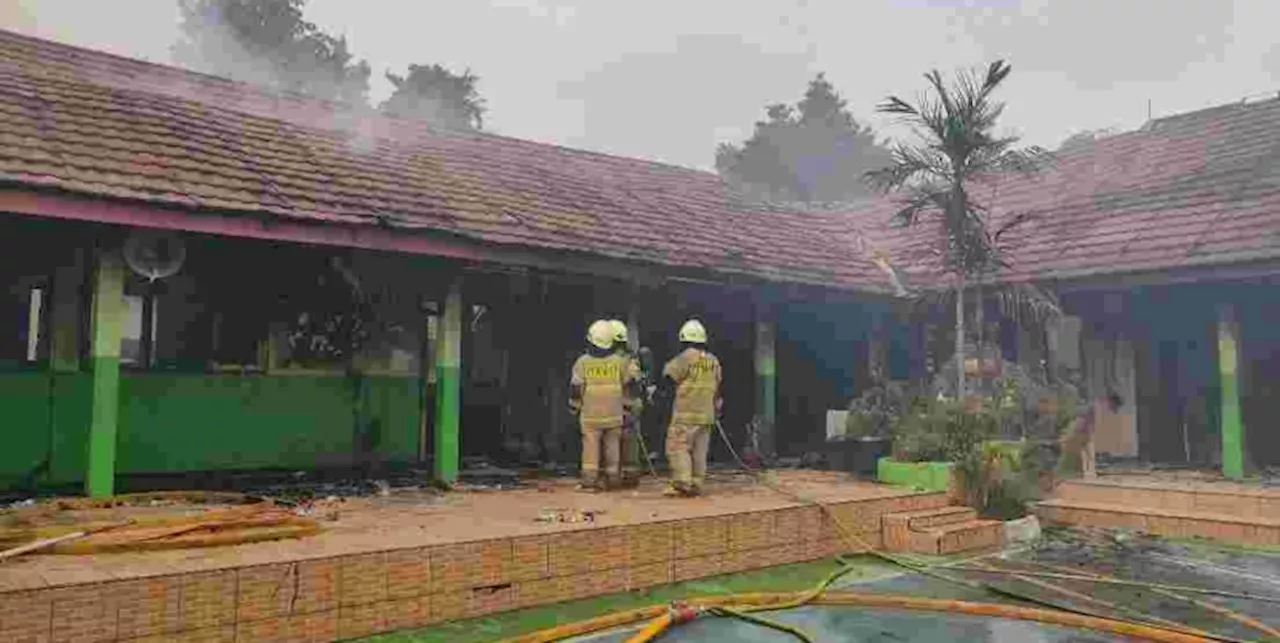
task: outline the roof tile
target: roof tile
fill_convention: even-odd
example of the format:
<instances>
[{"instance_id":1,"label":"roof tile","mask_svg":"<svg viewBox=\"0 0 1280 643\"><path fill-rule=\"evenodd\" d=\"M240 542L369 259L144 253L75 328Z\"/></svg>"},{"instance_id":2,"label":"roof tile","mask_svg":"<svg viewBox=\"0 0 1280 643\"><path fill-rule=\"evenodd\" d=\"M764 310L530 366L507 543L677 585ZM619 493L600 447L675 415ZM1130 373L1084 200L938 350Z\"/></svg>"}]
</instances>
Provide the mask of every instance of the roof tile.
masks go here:
<instances>
[{"instance_id":1,"label":"roof tile","mask_svg":"<svg viewBox=\"0 0 1280 643\"><path fill-rule=\"evenodd\" d=\"M1016 214L1027 213L1033 217L1009 235L1011 267L1003 275L1011 279L1050 279L1079 277L1089 274L1163 270L1191 265L1215 265L1280 257L1280 128L1280 99L1248 104L1234 104L1153 121L1145 129L1102 139L1076 151L1063 152L1052 167L1031 179L1012 176L973 187L972 195L990 208L996 225ZM890 197L844 208L840 214L846 226L871 238L911 274L937 272L937 259L928 259L928 229L906 232L888 226L897 201Z\"/></svg>"},{"instance_id":2,"label":"roof tile","mask_svg":"<svg viewBox=\"0 0 1280 643\"><path fill-rule=\"evenodd\" d=\"M885 253L916 282L942 279L933 235L927 229L903 230L889 224L897 202L890 197L830 210L750 203L710 173L484 134L435 132L420 123L393 119L180 70L0 32L0 181L187 207L261 212L298 220L367 224L383 219L407 230L440 230L492 244L591 252L602 256L840 287L885 289L888 281L870 257ZM975 185L973 195L991 208L996 223L1023 212L1035 215L1011 235L1010 279L1065 278L1095 273L1155 269L1280 257L1280 100L1246 105L1229 105L1154 121L1142 130L1114 136L1062 155L1053 168L1031 179L1007 178Z\"/></svg>"}]
</instances>

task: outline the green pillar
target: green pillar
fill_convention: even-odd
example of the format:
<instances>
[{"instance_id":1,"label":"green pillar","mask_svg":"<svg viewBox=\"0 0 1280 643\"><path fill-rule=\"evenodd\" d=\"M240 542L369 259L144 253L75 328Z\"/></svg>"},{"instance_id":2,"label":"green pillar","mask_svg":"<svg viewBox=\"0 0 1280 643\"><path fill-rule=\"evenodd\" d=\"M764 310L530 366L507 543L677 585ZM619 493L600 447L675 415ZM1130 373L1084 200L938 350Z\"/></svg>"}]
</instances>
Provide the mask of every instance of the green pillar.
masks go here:
<instances>
[{"instance_id":1,"label":"green pillar","mask_svg":"<svg viewBox=\"0 0 1280 643\"><path fill-rule=\"evenodd\" d=\"M1244 430L1240 406L1238 372L1238 355L1239 347L1238 334L1231 308L1224 305L1219 311L1218 332L1218 359L1221 395L1220 414L1220 424L1222 439L1222 459L1223 473L1226 477L1238 480L1244 478Z\"/></svg>"},{"instance_id":2,"label":"green pillar","mask_svg":"<svg viewBox=\"0 0 1280 643\"><path fill-rule=\"evenodd\" d=\"M777 420L776 324L763 318L756 320L755 367L757 379L756 417L762 421L761 432L759 436L760 448L764 454L771 455L774 451Z\"/></svg>"},{"instance_id":3,"label":"green pillar","mask_svg":"<svg viewBox=\"0 0 1280 643\"><path fill-rule=\"evenodd\" d=\"M452 485L457 479L460 455L459 450L460 406L461 398L461 365L463 314L463 300L460 279L452 284L447 295L439 327L436 352L436 403L434 429L434 463L435 477L440 482Z\"/></svg>"},{"instance_id":4,"label":"green pillar","mask_svg":"<svg viewBox=\"0 0 1280 643\"><path fill-rule=\"evenodd\" d=\"M92 373L90 430L88 448L88 470L85 476L85 491L90 497L104 497L114 494L119 393L121 332L126 310L123 296L124 264L114 252L104 252L99 256L93 281L91 360Z\"/></svg>"}]
</instances>

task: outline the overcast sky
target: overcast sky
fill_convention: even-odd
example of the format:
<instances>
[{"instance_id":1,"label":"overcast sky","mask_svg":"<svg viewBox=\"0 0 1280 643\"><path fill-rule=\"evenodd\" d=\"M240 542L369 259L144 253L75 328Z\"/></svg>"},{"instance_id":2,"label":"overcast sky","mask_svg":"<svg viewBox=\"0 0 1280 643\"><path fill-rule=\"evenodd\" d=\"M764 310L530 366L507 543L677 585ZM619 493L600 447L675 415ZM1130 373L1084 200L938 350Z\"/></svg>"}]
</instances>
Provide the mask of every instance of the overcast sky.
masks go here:
<instances>
[{"instance_id":1,"label":"overcast sky","mask_svg":"<svg viewBox=\"0 0 1280 643\"><path fill-rule=\"evenodd\" d=\"M797 101L813 74L822 70L848 100L855 117L886 135L899 133L873 111L875 103L893 92L911 98L925 86L920 74L935 66L945 72L1005 57L1014 67L1003 96L1009 104L1003 125L1033 144L1052 146L1081 129L1139 127L1147 116L1148 100L1156 117L1280 90L1280 0L310 0L306 16L329 33L346 36L355 52L374 67L373 97L380 100L391 91L382 72L401 71L410 63L440 63L458 70L469 67L481 77L480 89L490 105L485 127L507 135L710 169L716 143L744 139L767 103ZM169 46L177 36L176 0L0 0L0 28L159 62L169 62Z\"/></svg>"}]
</instances>

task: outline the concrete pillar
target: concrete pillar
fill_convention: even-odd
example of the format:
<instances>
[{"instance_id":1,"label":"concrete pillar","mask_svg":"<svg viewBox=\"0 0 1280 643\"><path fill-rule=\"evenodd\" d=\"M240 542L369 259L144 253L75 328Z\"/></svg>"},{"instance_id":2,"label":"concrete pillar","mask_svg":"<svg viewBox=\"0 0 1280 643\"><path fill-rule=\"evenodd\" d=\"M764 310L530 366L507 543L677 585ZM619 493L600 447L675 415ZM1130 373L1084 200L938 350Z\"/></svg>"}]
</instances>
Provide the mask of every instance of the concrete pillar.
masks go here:
<instances>
[{"instance_id":1,"label":"concrete pillar","mask_svg":"<svg viewBox=\"0 0 1280 643\"><path fill-rule=\"evenodd\" d=\"M767 455L775 453L775 436L777 420L777 378L776 347L777 327L775 322L760 315L756 321L755 336L755 354L754 358L757 381L756 417L760 420L759 447L762 453Z\"/></svg>"},{"instance_id":2,"label":"concrete pillar","mask_svg":"<svg viewBox=\"0 0 1280 643\"><path fill-rule=\"evenodd\" d=\"M437 481L450 485L457 480L460 457L460 441L459 437L461 402L463 309L464 305L460 278L452 283L446 297L438 329L435 366L436 374L436 401L434 431L434 474Z\"/></svg>"},{"instance_id":3,"label":"concrete pillar","mask_svg":"<svg viewBox=\"0 0 1280 643\"><path fill-rule=\"evenodd\" d=\"M419 428L419 439L418 458L419 462L425 462L429 450L428 446L434 444L434 436L430 432L434 425L435 401L434 393L437 380L436 366L438 351L439 323L438 308L424 306L424 311L432 313L424 321L423 341L421 353L421 392L423 403Z\"/></svg>"},{"instance_id":4,"label":"concrete pillar","mask_svg":"<svg viewBox=\"0 0 1280 643\"><path fill-rule=\"evenodd\" d=\"M889 346L891 339L889 332L888 311L878 310L872 315L872 324L865 340L867 345L865 370L866 382L854 382L854 396L874 386L882 384L890 380L889 365Z\"/></svg>"},{"instance_id":5,"label":"concrete pillar","mask_svg":"<svg viewBox=\"0 0 1280 643\"><path fill-rule=\"evenodd\" d=\"M639 321L639 305L633 301L628 312L626 322L628 329L627 333L628 339L628 348L633 354L641 348Z\"/></svg>"},{"instance_id":6,"label":"concrete pillar","mask_svg":"<svg viewBox=\"0 0 1280 643\"><path fill-rule=\"evenodd\" d=\"M80 325L79 321L81 288L85 279L84 252L77 248L68 258L68 262L55 268L53 279L51 311L51 335L50 358L51 368L56 372L71 372L78 371L80 367Z\"/></svg>"},{"instance_id":7,"label":"concrete pillar","mask_svg":"<svg viewBox=\"0 0 1280 643\"><path fill-rule=\"evenodd\" d=\"M1238 371L1239 335L1231 305L1225 305L1219 308L1218 323L1218 366L1221 394L1220 415L1223 473L1228 478L1238 480L1244 478L1244 430L1240 402Z\"/></svg>"},{"instance_id":8,"label":"concrete pillar","mask_svg":"<svg viewBox=\"0 0 1280 643\"><path fill-rule=\"evenodd\" d=\"M1123 401L1119 414L1119 431L1121 443L1113 454L1136 458L1139 454L1137 388L1137 375L1136 352L1133 340L1126 338L1117 341L1115 347L1115 386Z\"/></svg>"},{"instance_id":9,"label":"concrete pillar","mask_svg":"<svg viewBox=\"0 0 1280 643\"><path fill-rule=\"evenodd\" d=\"M1054 368L1061 368L1071 371L1080 369L1081 347L1081 337L1083 326L1081 318L1072 316L1066 316L1059 319L1057 323L1049 326L1048 330L1051 359L1051 363Z\"/></svg>"},{"instance_id":10,"label":"concrete pillar","mask_svg":"<svg viewBox=\"0 0 1280 643\"><path fill-rule=\"evenodd\" d=\"M91 497L104 497L113 495L115 474L118 418L121 336L126 310L123 295L125 271L123 261L115 252L103 252L98 259L93 280L91 363L92 373L90 429L88 448L88 469L85 476L85 492Z\"/></svg>"},{"instance_id":11,"label":"concrete pillar","mask_svg":"<svg viewBox=\"0 0 1280 643\"><path fill-rule=\"evenodd\" d=\"M1088 386L1092 401L1099 399L1109 389L1114 390L1123 399L1123 405L1114 413L1104 406L1095 426L1095 445L1097 452L1122 457L1135 457L1139 454L1135 400L1136 394L1136 373L1133 346L1131 340L1118 338L1110 341L1091 339L1086 340L1086 371L1089 375Z\"/></svg>"}]
</instances>

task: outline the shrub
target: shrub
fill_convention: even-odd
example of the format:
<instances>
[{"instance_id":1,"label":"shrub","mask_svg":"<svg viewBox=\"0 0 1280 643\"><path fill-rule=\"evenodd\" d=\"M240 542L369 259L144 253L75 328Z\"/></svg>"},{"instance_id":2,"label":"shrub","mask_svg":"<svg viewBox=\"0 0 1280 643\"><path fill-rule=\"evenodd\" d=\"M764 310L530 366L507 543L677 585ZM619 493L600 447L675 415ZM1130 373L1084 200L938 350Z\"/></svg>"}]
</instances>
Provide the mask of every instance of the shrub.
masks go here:
<instances>
[{"instance_id":1,"label":"shrub","mask_svg":"<svg viewBox=\"0 0 1280 643\"><path fill-rule=\"evenodd\" d=\"M1045 443L1033 440L995 442L1012 413L1022 413L1021 409L989 400L980 405L970 404L968 409L963 401L927 398L918 400L894 425L894 459L908 462L945 461L954 463L960 492L968 503L986 517L1002 519L1020 518L1026 514L1025 504L1041 496L1043 472L1053 467L1054 457L1043 455Z\"/></svg>"},{"instance_id":2,"label":"shrub","mask_svg":"<svg viewBox=\"0 0 1280 643\"><path fill-rule=\"evenodd\" d=\"M955 400L919 398L899 419L893 426L894 458L905 462L942 461L956 462L968 456L983 442L997 436L999 424L999 413L984 408L973 412L966 412L963 403Z\"/></svg>"},{"instance_id":3,"label":"shrub","mask_svg":"<svg viewBox=\"0 0 1280 643\"><path fill-rule=\"evenodd\" d=\"M965 502L978 510L984 517L1005 520L1021 518L1026 515L1026 504L1042 497L1042 481L1045 464L1039 454L1041 444L1030 441L1015 442L988 442L955 464Z\"/></svg>"},{"instance_id":4,"label":"shrub","mask_svg":"<svg viewBox=\"0 0 1280 643\"><path fill-rule=\"evenodd\" d=\"M954 399L953 372L944 372L930 384L931 395L902 403L903 411L892 425L894 459L907 462L936 461L954 462L961 493L969 504L989 518L1010 519L1026 515L1025 505L1052 490L1055 475L1072 454L1061 454L1061 438L1071 427L1081 402L1077 390L1070 385L1053 386L1036 379L1015 364L1005 363L997 370L998 376L975 381L975 394L963 402ZM1017 442L990 442L1000 437Z\"/></svg>"},{"instance_id":5,"label":"shrub","mask_svg":"<svg viewBox=\"0 0 1280 643\"><path fill-rule=\"evenodd\" d=\"M981 398L983 406L991 407L1000 414L1000 435L1005 439L1014 440L1032 436L1037 431L1042 418L1040 399L1061 394L1057 387L1050 386L1041 376L1014 362L1005 360L999 356L999 350L989 347L985 359L995 362L996 367L970 377L969 394ZM930 384L931 393L945 397L956 397L956 373L953 359L945 362L943 367ZM1051 431L1056 437L1057 429Z\"/></svg>"}]
</instances>

